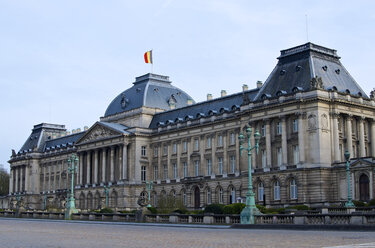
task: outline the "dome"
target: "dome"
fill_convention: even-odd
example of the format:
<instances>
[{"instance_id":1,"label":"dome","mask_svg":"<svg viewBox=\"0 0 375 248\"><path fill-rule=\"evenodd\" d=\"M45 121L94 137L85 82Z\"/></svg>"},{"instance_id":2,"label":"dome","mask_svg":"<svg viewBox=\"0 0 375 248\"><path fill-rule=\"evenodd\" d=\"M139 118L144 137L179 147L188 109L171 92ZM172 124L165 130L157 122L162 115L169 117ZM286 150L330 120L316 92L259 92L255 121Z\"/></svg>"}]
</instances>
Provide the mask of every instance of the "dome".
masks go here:
<instances>
[{"instance_id":1,"label":"dome","mask_svg":"<svg viewBox=\"0 0 375 248\"><path fill-rule=\"evenodd\" d=\"M168 76L166 76L149 73L139 77L136 77L136 81L134 82L132 87L126 90L119 95L111 102L106 111L104 117L142 107L143 106L167 110L184 107L191 104L195 103L190 96L180 89L176 87L172 86Z\"/></svg>"}]
</instances>

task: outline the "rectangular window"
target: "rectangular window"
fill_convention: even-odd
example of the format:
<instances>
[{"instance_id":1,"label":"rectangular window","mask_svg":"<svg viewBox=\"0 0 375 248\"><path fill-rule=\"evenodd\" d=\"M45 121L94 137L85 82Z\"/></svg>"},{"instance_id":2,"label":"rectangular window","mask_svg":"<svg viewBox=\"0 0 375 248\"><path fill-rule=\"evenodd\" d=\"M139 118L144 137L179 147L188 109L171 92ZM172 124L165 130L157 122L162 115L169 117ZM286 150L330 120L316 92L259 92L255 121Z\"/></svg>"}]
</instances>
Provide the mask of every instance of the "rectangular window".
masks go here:
<instances>
[{"instance_id":1,"label":"rectangular window","mask_svg":"<svg viewBox=\"0 0 375 248\"><path fill-rule=\"evenodd\" d=\"M141 156L145 157L146 155L146 146L141 146Z\"/></svg>"},{"instance_id":2,"label":"rectangular window","mask_svg":"<svg viewBox=\"0 0 375 248\"><path fill-rule=\"evenodd\" d=\"M177 174L177 164L175 163L173 163L173 179L176 179L178 175Z\"/></svg>"},{"instance_id":3,"label":"rectangular window","mask_svg":"<svg viewBox=\"0 0 375 248\"><path fill-rule=\"evenodd\" d=\"M280 167L282 164L282 149L283 148L279 147L277 149L277 165Z\"/></svg>"},{"instance_id":4,"label":"rectangular window","mask_svg":"<svg viewBox=\"0 0 375 248\"><path fill-rule=\"evenodd\" d=\"M157 180L158 178L158 166L154 166L154 180Z\"/></svg>"},{"instance_id":5,"label":"rectangular window","mask_svg":"<svg viewBox=\"0 0 375 248\"><path fill-rule=\"evenodd\" d=\"M294 119L293 122L293 132L298 132L298 119Z\"/></svg>"},{"instance_id":6,"label":"rectangular window","mask_svg":"<svg viewBox=\"0 0 375 248\"><path fill-rule=\"evenodd\" d=\"M264 186L262 182L258 184L258 201L264 201Z\"/></svg>"},{"instance_id":7,"label":"rectangular window","mask_svg":"<svg viewBox=\"0 0 375 248\"><path fill-rule=\"evenodd\" d=\"M184 141L183 144L183 152L187 152L187 141Z\"/></svg>"},{"instance_id":8,"label":"rectangular window","mask_svg":"<svg viewBox=\"0 0 375 248\"><path fill-rule=\"evenodd\" d=\"M188 173L187 166L187 162L183 162L183 177L187 177Z\"/></svg>"},{"instance_id":9,"label":"rectangular window","mask_svg":"<svg viewBox=\"0 0 375 248\"><path fill-rule=\"evenodd\" d=\"M224 158L220 157L218 159L218 174L221 175L223 174L223 159Z\"/></svg>"},{"instance_id":10,"label":"rectangular window","mask_svg":"<svg viewBox=\"0 0 375 248\"><path fill-rule=\"evenodd\" d=\"M173 146L173 154L176 154L177 152L177 143L174 143Z\"/></svg>"},{"instance_id":11,"label":"rectangular window","mask_svg":"<svg viewBox=\"0 0 375 248\"><path fill-rule=\"evenodd\" d=\"M296 145L294 146L293 147L293 160L294 164L298 164L300 159L299 158L299 147L300 146Z\"/></svg>"},{"instance_id":12,"label":"rectangular window","mask_svg":"<svg viewBox=\"0 0 375 248\"><path fill-rule=\"evenodd\" d=\"M212 164L211 159L207 159L207 175L211 175L212 173Z\"/></svg>"},{"instance_id":13,"label":"rectangular window","mask_svg":"<svg viewBox=\"0 0 375 248\"><path fill-rule=\"evenodd\" d=\"M197 138L195 139L194 140L194 150L197 151L199 150L199 139Z\"/></svg>"},{"instance_id":14,"label":"rectangular window","mask_svg":"<svg viewBox=\"0 0 375 248\"><path fill-rule=\"evenodd\" d=\"M165 163L165 165L163 165L163 178L164 180L168 178L168 167Z\"/></svg>"},{"instance_id":15,"label":"rectangular window","mask_svg":"<svg viewBox=\"0 0 375 248\"><path fill-rule=\"evenodd\" d=\"M211 137L207 137L206 143L206 147L209 148L211 148Z\"/></svg>"},{"instance_id":16,"label":"rectangular window","mask_svg":"<svg viewBox=\"0 0 375 248\"><path fill-rule=\"evenodd\" d=\"M265 125L262 125L261 128L261 133L262 137L265 137L266 135L266 130Z\"/></svg>"},{"instance_id":17,"label":"rectangular window","mask_svg":"<svg viewBox=\"0 0 375 248\"><path fill-rule=\"evenodd\" d=\"M142 166L141 169L141 178L142 182L146 181L147 177L146 179L146 166Z\"/></svg>"},{"instance_id":18,"label":"rectangular window","mask_svg":"<svg viewBox=\"0 0 375 248\"><path fill-rule=\"evenodd\" d=\"M194 165L195 169L195 176L199 176L199 160L195 160L194 163L195 167Z\"/></svg>"},{"instance_id":19,"label":"rectangular window","mask_svg":"<svg viewBox=\"0 0 375 248\"><path fill-rule=\"evenodd\" d=\"M169 146L165 145L163 147L163 155L167 155L168 153L168 147Z\"/></svg>"},{"instance_id":20,"label":"rectangular window","mask_svg":"<svg viewBox=\"0 0 375 248\"><path fill-rule=\"evenodd\" d=\"M266 168L266 150L262 150L261 152L262 156L262 168Z\"/></svg>"},{"instance_id":21,"label":"rectangular window","mask_svg":"<svg viewBox=\"0 0 375 248\"><path fill-rule=\"evenodd\" d=\"M154 147L154 156L157 157L158 155L158 147Z\"/></svg>"},{"instance_id":22,"label":"rectangular window","mask_svg":"<svg viewBox=\"0 0 375 248\"><path fill-rule=\"evenodd\" d=\"M230 145L234 145L236 141L235 133L231 132L233 133L230 133Z\"/></svg>"},{"instance_id":23,"label":"rectangular window","mask_svg":"<svg viewBox=\"0 0 375 248\"><path fill-rule=\"evenodd\" d=\"M223 145L223 137L224 136L220 135L218 137L218 147L224 146Z\"/></svg>"},{"instance_id":24,"label":"rectangular window","mask_svg":"<svg viewBox=\"0 0 375 248\"><path fill-rule=\"evenodd\" d=\"M236 161L235 156L230 156L230 167L231 173L235 173L235 171Z\"/></svg>"},{"instance_id":25,"label":"rectangular window","mask_svg":"<svg viewBox=\"0 0 375 248\"><path fill-rule=\"evenodd\" d=\"M281 122L277 122L276 129L277 136L278 134L279 136L282 132Z\"/></svg>"}]
</instances>

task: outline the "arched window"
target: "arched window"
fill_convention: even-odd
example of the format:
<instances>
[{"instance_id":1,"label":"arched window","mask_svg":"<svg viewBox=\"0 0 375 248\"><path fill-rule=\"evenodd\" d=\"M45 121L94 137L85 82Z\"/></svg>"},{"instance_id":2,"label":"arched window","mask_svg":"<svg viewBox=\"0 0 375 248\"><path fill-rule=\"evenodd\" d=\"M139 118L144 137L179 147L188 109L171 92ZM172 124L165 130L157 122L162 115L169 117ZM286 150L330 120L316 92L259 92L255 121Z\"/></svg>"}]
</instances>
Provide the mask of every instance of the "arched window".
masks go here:
<instances>
[{"instance_id":1,"label":"arched window","mask_svg":"<svg viewBox=\"0 0 375 248\"><path fill-rule=\"evenodd\" d=\"M264 186L263 182L260 182L258 185L258 201L264 201Z\"/></svg>"},{"instance_id":2,"label":"arched window","mask_svg":"<svg viewBox=\"0 0 375 248\"><path fill-rule=\"evenodd\" d=\"M91 193L89 193L87 197L87 209L93 209L93 197Z\"/></svg>"},{"instance_id":3,"label":"arched window","mask_svg":"<svg viewBox=\"0 0 375 248\"><path fill-rule=\"evenodd\" d=\"M370 197L369 194L369 179L367 175L363 174L359 177L359 186L360 200L363 201L368 201Z\"/></svg>"},{"instance_id":4,"label":"arched window","mask_svg":"<svg viewBox=\"0 0 375 248\"><path fill-rule=\"evenodd\" d=\"M292 179L290 182L290 199L297 199L298 197L297 184L295 179Z\"/></svg>"},{"instance_id":5,"label":"arched window","mask_svg":"<svg viewBox=\"0 0 375 248\"><path fill-rule=\"evenodd\" d=\"M280 200L280 183L279 181L275 181L273 185L274 191L274 200Z\"/></svg>"},{"instance_id":6,"label":"arched window","mask_svg":"<svg viewBox=\"0 0 375 248\"><path fill-rule=\"evenodd\" d=\"M187 198L186 191L184 190L182 195L183 201L183 205L186 206L187 206Z\"/></svg>"},{"instance_id":7,"label":"arched window","mask_svg":"<svg viewBox=\"0 0 375 248\"><path fill-rule=\"evenodd\" d=\"M230 190L229 204L235 203L236 201L236 191L234 187L231 187Z\"/></svg>"},{"instance_id":8,"label":"arched window","mask_svg":"<svg viewBox=\"0 0 375 248\"><path fill-rule=\"evenodd\" d=\"M156 192L153 192L152 197L153 197L152 202L153 202L153 206L155 206L156 207L158 203L157 194Z\"/></svg>"},{"instance_id":9,"label":"arched window","mask_svg":"<svg viewBox=\"0 0 375 248\"><path fill-rule=\"evenodd\" d=\"M117 193L116 191L112 191L110 198L110 204L109 202L110 207L115 208L113 207L117 207Z\"/></svg>"},{"instance_id":10,"label":"arched window","mask_svg":"<svg viewBox=\"0 0 375 248\"><path fill-rule=\"evenodd\" d=\"M212 203L212 199L211 190L210 188L207 188L206 193L206 201L207 205Z\"/></svg>"},{"instance_id":11,"label":"arched window","mask_svg":"<svg viewBox=\"0 0 375 248\"><path fill-rule=\"evenodd\" d=\"M224 198L223 189L221 188L219 188L218 193L218 202L219 204L223 204L224 200Z\"/></svg>"}]
</instances>

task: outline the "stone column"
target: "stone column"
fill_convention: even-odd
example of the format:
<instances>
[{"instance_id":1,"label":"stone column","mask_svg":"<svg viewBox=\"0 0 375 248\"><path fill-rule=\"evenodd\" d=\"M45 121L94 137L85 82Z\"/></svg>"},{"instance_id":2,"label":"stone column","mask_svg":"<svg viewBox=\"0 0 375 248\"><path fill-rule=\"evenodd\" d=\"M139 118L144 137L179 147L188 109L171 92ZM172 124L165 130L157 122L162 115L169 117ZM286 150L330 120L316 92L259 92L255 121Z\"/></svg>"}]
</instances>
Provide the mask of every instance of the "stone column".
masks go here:
<instances>
[{"instance_id":1,"label":"stone column","mask_svg":"<svg viewBox=\"0 0 375 248\"><path fill-rule=\"evenodd\" d=\"M51 189L51 163L47 163L48 169L48 184L47 191L50 191Z\"/></svg>"},{"instance_id":2,"label":"stone column","mask_svg":"<svg viewBox=\"0 0 375 248\"><path fill-rule=\"evenodd\" d=\"M366 157L365 144L364 124L364 117L360 117L359 120L359 154L360 152L359 157Z\"/></svg>"},{"instance_id":3,"label":"stone column","mask_svg":"<svg viewBox=\"0 0 375 248\"><path fill-rule=\"evenodd\" d=\"M305 113L299 113L298 122L298 142L299 150L300 162L301 164L305 162L305 150L304 133L305 135L304 123Z\"/></svg>"},{"instance_id":4,"label":"stone column","mask_svg":"<svg viewBox=\"0 0 375 248\"><path fill-rule=\"evenodd\" d=\"M29 169L27 164L25 167L25 184L24 188L25 186L24 190L27 194L28 191L28 176L29 172L28 174Z\"/></svg>"},{"instance_id":5,"label":"stone column","mask_svg":"<svg viewBox=\"0 0 375 248\"><path fill-rule=\"evenodd\" d=\"M17 167L15 167L15 176L16 174L15 182L16 186L15 184L15 192L19 192L19 183L18 185L19 179L18 181L19 175L19 168Z\"/></svg>"},{"instance_id":6,"label":"stone column","mask_svg":"<svg viewBox=\"0 0 375 248\"><path fill-rule=\"evenodd\" d=\"M271 168L272 164L272 155L271 150L272 152L271 143L271 135L270 120L266 120L266 126L265 124L266 132L266 155L267 160L266 162L267 168Z\"/></svg>"},{"instance_id":7,"label":"stone column","mask_svg":"<svg viewBox=\"0 0 375 248\"><path fill-rule=\"evenodd\" d=\"M339 137L338 120L339 114L335 113L332 113L333 126L332 127L333 143L334 161L335 162L340 162L341 160L341 156L339 148Z\"/></svg>"},{"instance_id":8,"label":"stone column","mask_svg":"<svg viewBox=\"0 0 375 248\"><path fill-rule=\"evenodd\" d=\"M91 166L91 153L89 150L87 153L87 162L86 160L87 167L86 180L86 184L90 184L91 182L91 172L90 174Z\"/></svg>"},{"instance_id":9,"label":"stone column","mask_svg":"<svg viewBox=\"0 0 375 248\"><path fill-rule=\"evenodd\" d=\"M25 191L24 190L23 183L24 182L23 177L23 166L21 166L19 167L20 173L20 178L19 185L20 183L19 190L21 192Z\"/></svg>"},{"instance_id":10,"label":"stone column","mask_svg":"<svg viewBox=\"0 0 375 248\"><path fill-rule=\"evenodd\" d=\"M54 162L53 165L54 175L54 179L53 190L55 191L57 189L57 185L56 180L57 176L56 178L57 170L58 162Z\"/></svg>"},{"instance_id":11,"label":"stone column","mask_svg":"<svg viewBox=\"0 0 375 248\"><path fill-rule=\"evenodd\" d=\"M371 128L371 153L374 158L375 156L375 119L372 119Z\"/></svg>"},{"instance_id":12,"label":"stone column","mask_svg":"<svg viewBox=\"0 0 375 248\"><path fill-rule=\"evenodd\" d=\"M79 184L82 185L83 183L83 161L84 157L83 153L80 153L79 158Z\"/></svg>"},{"instance_id":13,"label":"stone column","mask_svg":"<svg viewBox=\"0 0 375 248\"><path fill-rule=\"evenodd\" d=\"M252 129L252 133L250 139L251 145L254 146L255 144L255 139L254 135L256 131L254 123L249 123L250 128ZM256 149L253 149L251 152L252 155L251 160L252 169L254 170L256 167L256 158L257 154L256 153Z\"/></svg>"},{"instance_id":14,"label":"stone column","mask_svg":"<svg viewBox=\"0 0 375 248\"><path fill-rule=\"evenodd\" d=\"M122 180L123 178L123 146L119 145L121 146L118 146L118 165L119 171L118 180Z\"/></svg>"},{"instance_id":15,"label":"stone column","mask_svg":"<svg viewBox=\"0 0 375 248\"><path fill-rule=\"evenodd\" d=\"M13 168L10 168L10 172L9 185L9 194L13 193L14 189L13 188L13 184L14 172Z\"/></svg>"},{"instance_id":16,"label":"stone column","mask_svg":"<svg viewBox=\"0 0 375 248\"><path fill-rule=\"evenodd\" d=\"M112 146L110 149L110 181L113 182L114 182L114 162L115 164L114 158L115 160L114 156L115 148Z\"/></svg>"},{"instance_id":17,"label":"stone column","mask_svg":"<svg viewBox=\"0 0 375 248\"><path fill-rule=\"evenodd\" d=\"M348 115L346 119L346 130L347 146L347 150L350 154L350 157L353 158L353 153L352 136L352 122L351 124L352 119L352 115Z\"/></svg>"},{"instance_id":18,"label":"stone column","mask_svg":"<svg viewBox=\"0 0 375 248\"><path fill-rule=\"evenodd\" d=\"M229 166L227 155L228 139L228 132L225 131L223 134L223 174L227 174L230 171Z\"/></svg>"},{"instance_id":19,"label":"stone column","mask_svg":"<svg viewBox=\"0 0 375 248\"><path fill-rule=\"evenodd\" d=\"M94 173L93 183L96 184L98 183L98 155L99 151L97 150L95 150L94 153L94 171L93 175Z\"/></svg>"},{"instance_id":20,"label":"stone column","mask_svg":"<svg viewBox=\"0 0 375 248\"><path fill-rule=\"evenodd\" d=\"M128 179L127 176L127 172L128 174L127 169L128 168L127 161L127 152L128 144L124 144L123 146L123 150L122 154L123 156L122 163L123 161L122 167L123 165L122 174L122 179L126 180Z\"/></svg>"},{"instance_id":21,"label":"stone column","mask_svg":"<svg viewBox=\"0 0 375 248\"><path fill-rule=\"evenodd\" d=\"M102 182L105 183L106 181L106 148L103 148L102 153Z\"/></svg>"},{"instance_id":22,"label":"stone column","mask_svg":"<svg viewBox=\"0 0 375 248\"><path fill-rule=\"evenodd\" d=\"M282 131L281 135L282 137L282 162L283 166L287 166L288 162L287 153L287 133L286 122L286 118L287 117L283 116L281 118Z\"/></svg>"}]
</instances>

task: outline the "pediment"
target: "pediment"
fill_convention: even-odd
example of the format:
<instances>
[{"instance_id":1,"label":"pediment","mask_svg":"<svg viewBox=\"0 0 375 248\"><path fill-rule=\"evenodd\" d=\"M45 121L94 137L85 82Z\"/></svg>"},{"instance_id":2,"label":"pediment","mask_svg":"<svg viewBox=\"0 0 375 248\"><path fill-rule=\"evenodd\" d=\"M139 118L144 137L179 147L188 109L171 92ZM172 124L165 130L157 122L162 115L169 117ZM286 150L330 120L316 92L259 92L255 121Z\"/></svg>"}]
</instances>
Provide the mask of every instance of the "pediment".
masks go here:
<instances>
[{"instance_id":1,"label":"pediment","mask_svg":"<svg viewBox=\"0 0 375 248\"><path fill-rule=\"evenodd\" d=\"M350 166L353 168L366 167L370 165L373 165L374 163L370 161L363 159L359 159L353 162L351 162Z\"/></svg>"},{"instance_id":2,"label":"pediment","mask_svg":"<svg viewBox=\"0 0 375 248\"><path fill-rule=\"evenodd\" d=\"M96 123L87 131L85 135L80 138L77 142L77 145L84 143L90 142L97 141L110 138L117 137L122 134L122 133L109 128L102 125L98 123Z\"/></svg>"}]
</instances>

